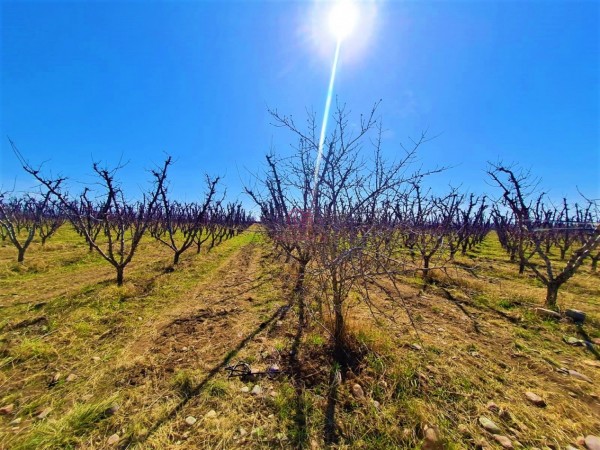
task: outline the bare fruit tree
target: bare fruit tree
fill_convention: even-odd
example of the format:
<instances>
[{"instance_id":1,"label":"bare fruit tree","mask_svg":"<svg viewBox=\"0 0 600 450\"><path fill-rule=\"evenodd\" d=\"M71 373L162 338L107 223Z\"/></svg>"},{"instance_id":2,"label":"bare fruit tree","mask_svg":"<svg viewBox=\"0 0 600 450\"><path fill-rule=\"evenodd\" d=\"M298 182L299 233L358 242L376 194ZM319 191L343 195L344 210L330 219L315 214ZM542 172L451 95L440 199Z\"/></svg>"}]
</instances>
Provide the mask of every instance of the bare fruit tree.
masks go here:
<instances>
[{"instance_id":1,"label":"bare fruit tree","mask_svg":"<svg viewBox=\"0 0 600 450\"><path fill-rule=\"evenodd\" d=\"M159 202L159 197L167 176L167 170L171 163L171 157L168 157L160 168L151 170L153 181L152 188L142 194L141 200L134 202L127 202L123 191L114 176L120 167L113 169L103 168L97 162L92 165L103 192L98 193L98 207L87 207L88 189L84 190L82 207L76 202L71 201L68 193L61 189L63 183L66 179L62 177L53 178L42 175L40 168L35 168L26 161L13 142L10 142L23 168L45 187L49 197L54 196L66 215L77 231L83 235L90 246L105 260L113 266L116 272L117 285L122 285L124 280L124 270L131 261L146 230L154 216ZM100 231L94 234L95 225Z\"/></svg>"},{"instance_id":2,"label":"bare fruit tree","mask_svg":"<svg viewBox=\"0 0 600 450\"><path fill-rule=\"evenodd\" d=\"M406 186L427 174L418 171L408 172L410 163L414 161L417 150L426 139L424 134L394 162L384 159L381 146L382 128L374 106L368 115L362 116L354 130L349 126L349 114L340 107L333 116L334 126L323 147L322 161L315 174L315 160L319 150L314 115L309 115L307 131L301 130L290 117L271 112L276 125L292 131L298 139L298 144L290 157L276 156L272 151L267 157L266 171L255 176L255 184L245 190L260 208L262 222L276 245L298 264L298 274L295 291L301 291L305 277L309 275L321 287L322 301L315 305L317 311L324 311L329 314L324 323L331 332L335 358L343 360L346 335L346 318L351 304L348 300L351 291L370 285L363 280L386 276L394 276L398 273L397 266L389 252L396 253L395 247L384 243L395 242L396 231L386 223L388 206L396 202ZM369 303L369 297L363 294L362 299Z\"/></svg>"},{"instance_id":3,"label":"bare fruit tree","mask_svg":"<svg viewBox=\"0 0 600 450\"><path fill-rule=\"evenodd\" d=\"M161 206L151 224L149 229L152 236L173 251L173 265L178 264L181 255L194 244L206 221L208 212L214 197L219 177L212 178L206 175L207 190L203 203L199 205L189 204L182 204L173 201L168 197L167 187L163 184L160 190L160 200Z\"/></svg>"},{"instance_id":4,"label":"bare fruit tree","mask_svg":"<svg viewBox=\"0 0 600 450\"><path fill-rule=\"evenodd\" d=\"M562 267L557 268L557 264L546 249L544 237L544 230L540 225L543 221L535 217L536 206L537 202L533 200L535 187L530 174L501 163L491 164L487 172L494 182L501 190L503 199L513 215L514 224L506 224L515 228L520 241L518 250L521 263L535 274L536 278L544 284L547 290L545 303L547 307L556 309L559 288L570 279L582 264L600 244L600 224L588 224L587 231L582 239L580 247L571 254Z\"/></svg>"},{"instance_id":5,"label":"bare fruit tree","mask_svg":"<svg viewBox=\"0 0 600 450\"><path fill-rule=\"evenodd\" d=\"M55 231L54 227L46 228L48 216L50 213L52 189L56 189L60 185L60 181L55 181L49 185L50 187L41 191L38 196L28 194L18 198L13 197L6 199L7 193L0 193L0 227L5 235L17 250L18 254L17 259L18 263L23 263L26 252L38 232L42 233L42 243Z\"/></svg>"}]
</instances>

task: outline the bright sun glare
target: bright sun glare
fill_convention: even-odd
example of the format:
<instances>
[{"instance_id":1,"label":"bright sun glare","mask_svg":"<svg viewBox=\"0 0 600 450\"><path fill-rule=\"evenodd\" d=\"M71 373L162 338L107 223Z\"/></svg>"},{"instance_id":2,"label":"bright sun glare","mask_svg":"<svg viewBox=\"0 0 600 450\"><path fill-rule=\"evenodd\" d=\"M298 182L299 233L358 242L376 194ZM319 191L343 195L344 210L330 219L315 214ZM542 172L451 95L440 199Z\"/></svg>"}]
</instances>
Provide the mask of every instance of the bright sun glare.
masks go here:
<instances>
[{"instance_id":1,"label":"bright sun glare","mask_svg":"<svg viewBox=\"0 0 600 450\"><path fill-rule=\"evenodd\" d=\"M358 11L356 6L352 0L337 0L330 13L329 22L330 29L333 34L339 41L341 41L350 35L354 28L358 17Z\"/></svg>"}]
</instances>

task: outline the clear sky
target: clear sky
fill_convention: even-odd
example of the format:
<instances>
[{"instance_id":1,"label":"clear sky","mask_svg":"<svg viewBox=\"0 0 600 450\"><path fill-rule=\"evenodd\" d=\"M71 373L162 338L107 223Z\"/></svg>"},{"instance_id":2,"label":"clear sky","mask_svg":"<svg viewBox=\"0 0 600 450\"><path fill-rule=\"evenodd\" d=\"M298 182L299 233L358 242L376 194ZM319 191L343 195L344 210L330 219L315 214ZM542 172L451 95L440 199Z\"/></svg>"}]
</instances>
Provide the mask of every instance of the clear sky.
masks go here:
<instances>
[{"instance_id":1,"label":"clear sky","mask_svg":"<svg viewBox=\"0 0 600 450\"><path fill-rule=\"evenodd\" d=\"M159 1L30 2L1 0L0 186L23 189L33 184L20 169L5 137L9 134L30 161L70 177L74 184L88 181L93 159L115 164L121 159L130 163L122 170L123 185L134 196L149 177L144 169L161 162L166 151L177 160L171 172L171 190L182 200L198 199L204 172L224 175L230 198L241 198L242 185L259 166L271 145L284 154L295 141L294 135L271 126L268 106L302 120L307 107L322 115L335 42L327 31L327 13L322 1ZM400 144L426 129L437 138L422 148L420 162L425 167L445 165L454 167L431 181L439 190L451 183L477 193L490 190L484 172L487 160L518 162L539 175L553 196L576 196L576 185L590 197L600 198L600 1L389 1L365 3L359 30L342 46L335 95L357 115L368 111L375 101L383 99L379 110L386 129L384 148L388 156L400 152Z\"/></svg>"}]
</instances>

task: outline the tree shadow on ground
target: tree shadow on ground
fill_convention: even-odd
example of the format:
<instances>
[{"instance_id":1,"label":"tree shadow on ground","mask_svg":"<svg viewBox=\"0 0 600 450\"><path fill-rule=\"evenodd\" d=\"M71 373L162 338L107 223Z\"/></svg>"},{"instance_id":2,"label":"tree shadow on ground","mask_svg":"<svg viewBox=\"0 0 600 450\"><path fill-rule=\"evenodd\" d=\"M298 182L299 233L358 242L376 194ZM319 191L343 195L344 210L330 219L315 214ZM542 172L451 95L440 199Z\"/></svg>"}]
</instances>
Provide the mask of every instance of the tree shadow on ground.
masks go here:
<instances>
[{"instance_id":1,"label":"tree shadow on ground","mask_svg":"<svg viewBox=\"0 0 600 450\"><path fill-rule=\"evenodd\" d=\"M201 382L190 391L188 396L184 398L174 407L153 425L146 434L138 438L131 437L123 442L122 448L129 448L135 445L142 445L163 425L173 418L193 399L200 394L209 381L215 377L218 373L224 369L231 360L239 351L245 347L247 343L256 337L256 335L263 331L273 322L280 319L283 314L287 311L287 304L278 308L269 318L262 322L250 333L245 337L232 349L226 354L222 361L211 369Z\"/></svg>"},{"instance_id":2,"label":"tree shadow on ground","mask_svg":"<svg viewBox=\"0 0 600 450\"><path fill-rule=\"evenodd\" d=\"M590 337L585 330L582 324L577 326L578 333L582 336L585 341L585 348L593 354L596 358L596 359L600 360L600 354L591 341Z\"/></svg>"}]
</instances>

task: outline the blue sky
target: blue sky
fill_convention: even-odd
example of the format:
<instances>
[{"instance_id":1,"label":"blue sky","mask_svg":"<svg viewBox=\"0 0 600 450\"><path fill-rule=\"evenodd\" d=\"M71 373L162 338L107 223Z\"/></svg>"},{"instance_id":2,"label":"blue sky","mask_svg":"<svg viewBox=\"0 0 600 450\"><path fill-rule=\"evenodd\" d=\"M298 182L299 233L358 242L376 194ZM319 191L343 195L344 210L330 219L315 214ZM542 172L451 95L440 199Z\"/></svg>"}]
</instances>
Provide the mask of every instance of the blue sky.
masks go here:
<instances>
[{"instance_id":1,"label":"blue sky","mask_svg":"<svg viewBox=\"0 0 600 450\"><path fill-rule=\"evenodd\" d=\"M195 200L201 195L203 172L224 175L229 197L249 201L240 193L249 171L256 172L271 144L281 153L289 152L295 136L270 125L269 107L303 120L307 107L322 115L335 43L327 30L326 5L311 1L93 2L1 1L0 186L25 189L33 184L19 167L5 137L9 135L32 163L45 162L46 170L70 176L74 192L81 189L77 182L89 182L92 160L101 160L113 166L121 159L130 163L122 170L123 185L134 197L148 178L145 169L161 162L166 151L176 159L170 176L172 192L180 199ZM485 175L486 161L501 159L531 168L554 198L577 195L576 186L590 197L600 198L600 1L370 1L356 34L342 45L335 95L358 116L382 98L379 110L386 129L384 151L391 156L400 152L400 145L425 129L438 137L422 148L419 162L425 167L441 165L454 167L430 181L435 189L444 189L450 183L477 193L490 191Z\"/></svg>"}]
</instances>

